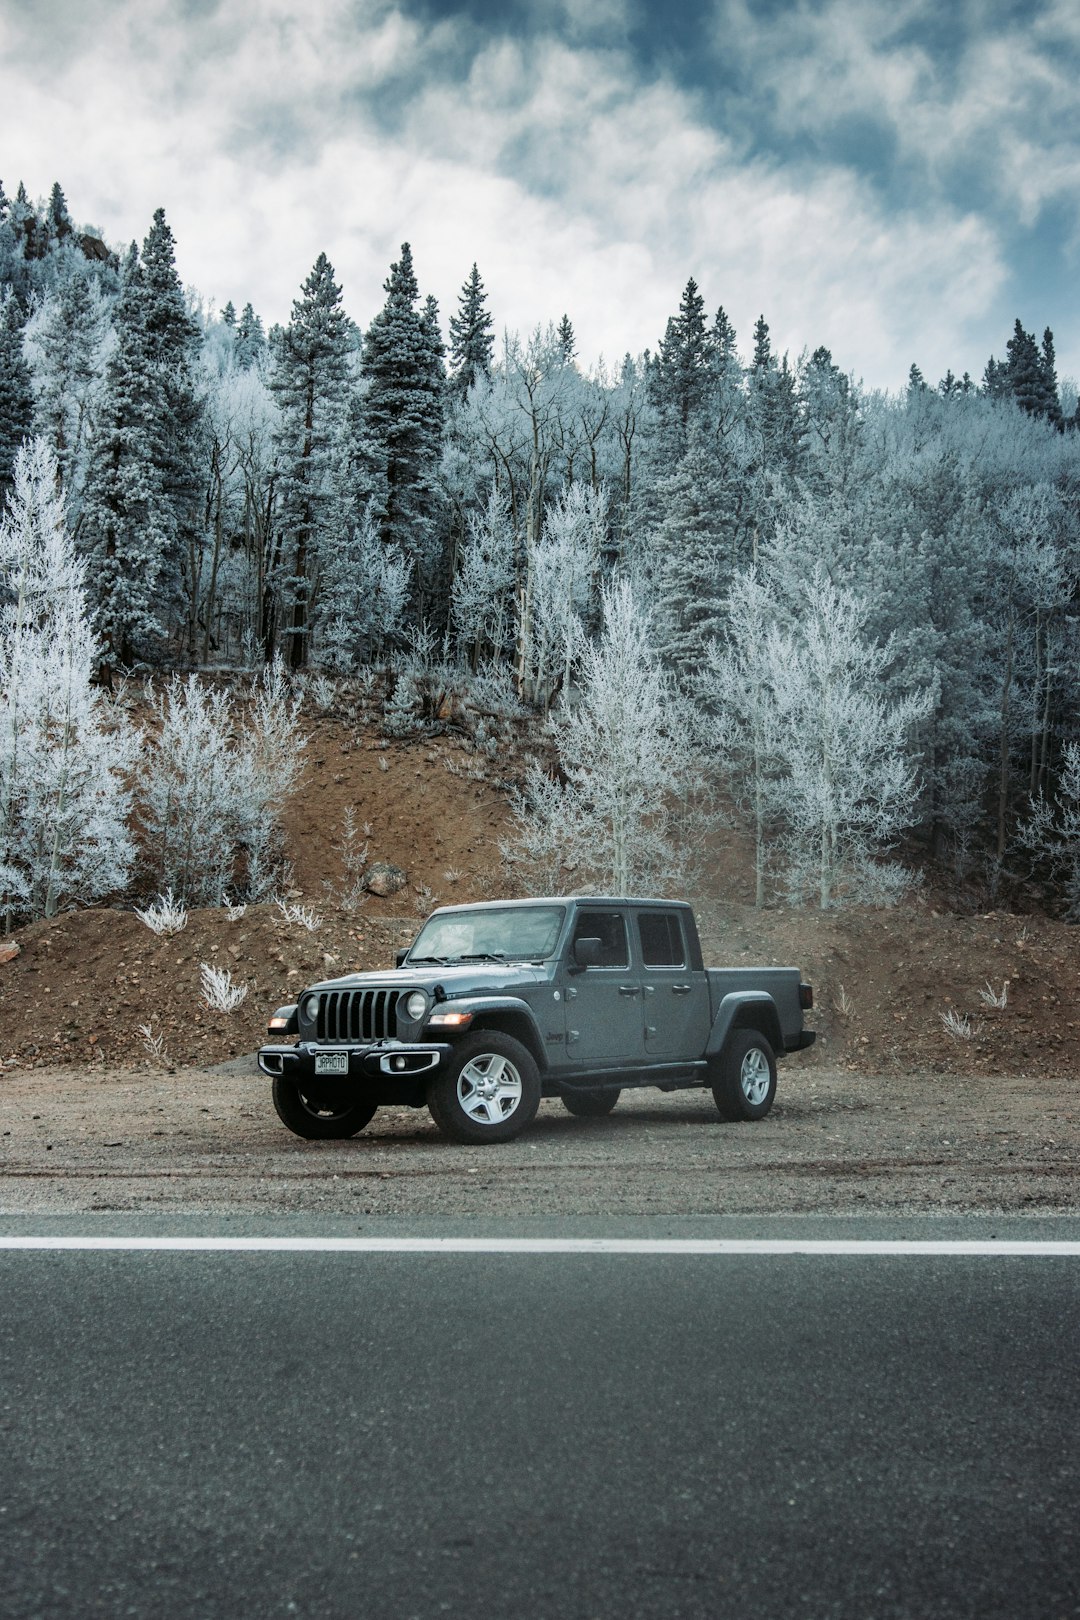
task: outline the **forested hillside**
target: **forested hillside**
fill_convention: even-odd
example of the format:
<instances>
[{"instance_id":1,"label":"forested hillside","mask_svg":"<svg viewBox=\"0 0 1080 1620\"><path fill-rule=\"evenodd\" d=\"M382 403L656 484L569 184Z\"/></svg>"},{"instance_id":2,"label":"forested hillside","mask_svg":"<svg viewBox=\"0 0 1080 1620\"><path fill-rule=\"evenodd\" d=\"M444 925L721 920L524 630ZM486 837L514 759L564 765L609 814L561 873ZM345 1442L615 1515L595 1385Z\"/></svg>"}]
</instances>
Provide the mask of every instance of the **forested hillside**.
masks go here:
<instances>
[{"instance_id":1,"label":"forested hillside","mask_svg":"<svg viewBox=\"0 0 1080 1620\"><path fill-rule=\"evenodd\" d=\"M1016 328L981 377L926 382L915 364L899 398L862 389L856 354L774 354L764 314L744 342L691 278L654 351L584 368L570 315L501 337L476 264L445 321L404 243L379 309L349 312L325 254L301 283L288 325L268 329L242 293L216 313L179 284L171 229L159 209L141 247L117 251L74 223L59 184L36 206L23 188L0 196L0 657L0 900L10 925L85 900L168 888L196 903L272 895L281 856L280 809L297 776L306 705L325 708L339 689L377 710L389 738L458 727L489 762L532 728L504 854L518 886L680 887L721 824L740 829L759 905L779 897L819 905L899 899L919 868L971 906L1037 899L1058 910L1080 907L1080 683L1076 674L1080 562L1080 439L1075 389L1058 382L1052 336ZM116 694L129 676L152 677L147 723L135 727Z\"/></svg>"}]
</instances>

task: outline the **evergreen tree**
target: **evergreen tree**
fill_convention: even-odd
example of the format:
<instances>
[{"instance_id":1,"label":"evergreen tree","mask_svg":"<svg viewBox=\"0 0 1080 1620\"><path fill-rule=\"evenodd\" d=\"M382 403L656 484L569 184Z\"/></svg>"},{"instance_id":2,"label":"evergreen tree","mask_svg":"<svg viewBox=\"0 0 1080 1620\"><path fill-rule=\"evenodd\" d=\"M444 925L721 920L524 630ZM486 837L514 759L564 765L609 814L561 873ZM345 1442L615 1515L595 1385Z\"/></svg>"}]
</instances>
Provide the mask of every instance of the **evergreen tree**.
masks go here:
<instances>
[{"instance_id":1,"label":"evergreen tree","mask_svg":"<svg viewBox=\"0 0 1080 1620\"><path fill-rule=\"evenodd\" d=\"M253 366L260 364L267 351L267 343L261 320L248 301L242 311L236 333L235 359L237 365L242 369L248 369Z\"/></svg>"},{"instance_id":2,"label":"evergreen tree","mask_svg":"<svg viewBox=\"0 0 1080 1620\"><path fill-rule=\"evenodd\" d=\"M564 364L571 364L575 358L577 353L576 341L573 327L568 315L564 313L558 326L556 333Z\"/></svg>"},{"instance_id":3,"label":"evergreen tree","mask_svg":"<svg viewBox=\"0 0 1080 1620\"><path fill-rule=\"evenodd\" d=\"M1044 414L1047 402L1041 355L1033 334L1027 333L1017 317L1013 335L1007 343L1006 377L1009 390L1023 410L1033 415Z\"/></svg>"},{"instance_id":4,"label":"evergreen tree","mask_svg":"<svg viewBox=\"0 0 1080 1620\"><path fill-rule=\"evenodd\" d=\"M267 581L263 617L263 637L268 660L272 655L279 622L288 634L287 660L294 669L308 663L311 595L321 544L340 527L343 517L337 467L348 380L349 329L331 264L322 252L304 283L301 297L294 301L291 320L275 345L272 384L282 414L277 440L279 453L279 544Z\"/></svg>"},{"instance_id":5,"label":"evergreen tree","mask_svg":"<svg viewBox=\"0 0 1080 1620\"><path fill-rule=\"evenodd\" d=\"M479 377L490 378L494 343L492 316L486 308L487 297L475 262L460 292L458 312L450 318L450 392L456 397L463 398Z\"/></svg>"},{"instance_id":6,"label":"evergreen tree","mask_svg":"<svg viewBox=\"0 0 1080 1620\"><path fill-rule=\"evenodd\" d=\"M0 222L5 221L9 208L9 201L4 190L2 180L0 180Z\"/></svg>"},{"instance_id":7,"label":"evergreen tree","mask_svg":"<svg viewBox=\"0 0 1080 1620\"><path fill-rule=\"evenodd\" d=\"M1065 425L1059 396L1054 341L1052 332L1048 326L1044 331L1041 352L1041 372L1045 404L1045 414L1055 427L1061 430Z\"/></svg>"},{"instance_id":8,"label":"evergreen tree","mask_svg":"<svg viewBox=\"0 0 1080 1620\"><path fill-rule=\"evenodd\" d=\"M22 441L31 431L33 404L31 377L23 352L24 319L22 310L13 292L4 297L0 292L0 415L0 512L12 484L14 464Z\"/></svg>"},{"instance_id":9,"label":"evergreen tree","mask_svg":"<svg viewBox=\"0 0 1080 1620\"><path fill-rule=\"evenodd\" d=\"M649 571L653 589L656 650L686 685L700 667L708 644L718 635L723 620L724 604L738 560L737 504L723 478L723 469L702 428L693 435L689 449L669 476L656 485L661 517L650 538Z\"/></svg>"},{"instance_id":10,"label":"evergreen tree","mask_svg":"<svg viewBox=\"0 0 1080 1620\"><path fill-rule=\"evenodd\" d=\"M144 270L133 243L124 266L122 289L114 313L115 346L107 366L101 415L94 435L79 547L88 558L90 583L102 644L105 673L155 654L165 631L161 584L174 539L157 460L160 425L159 375L151 360L147 329L149 297Z\"/></svg>"},{"instance_id":11,"label":"evergreen tree","mask_svg":"<svg viewBox=\"0 0 1080 1620\"><path fill-rule=\"evenodd\" d=\"M237 318L234 306L230 298L224 307L221 313L221 320L224 325L231 330L235 328L237 323Z\"/></svg>"},{"instance_id":12,"label":"evergreen tree","mask_svg":"<svg viewBox=\"0 0 1080 1620\"><path fill-rule=\"evenodd\" d=\"M73 227L68 211L66 199L60 186L57 182L53 185L46 213L44 230L47 242L50 247L61 246L73 233Z\"/></svg>"},{"instance_id":13,"label":"evergreen tree","mask_svg":"<svg viewBox=\"0 0 1080 1620\"><path fill-rule=\"evenodd\" d=\"M677 315L669 319L653 372L653 397L662 418L663 456L681 455L686 449L693 420L702 412L708 397L712 348L706 326L703 299L692 276L684 289Z\"/></svg>"},{"instance_id":14,"label":"evergreen tree","mask_svg":"<svg viewBox=\"0 0 1080 1620\"><path fill-rule=\"evenodd\" d=\"M377 516L383 541L398 545L416 567L422 602L431 589L436 561L436 481L442 446L444 378L437 314L430 302L419 312L416 307L419 295L409 244L405 243L384 285L388 299L371 323L363 341L362 375L368 385L363 408L363 430L381 489Z\"/></svg>"}]
</instances>

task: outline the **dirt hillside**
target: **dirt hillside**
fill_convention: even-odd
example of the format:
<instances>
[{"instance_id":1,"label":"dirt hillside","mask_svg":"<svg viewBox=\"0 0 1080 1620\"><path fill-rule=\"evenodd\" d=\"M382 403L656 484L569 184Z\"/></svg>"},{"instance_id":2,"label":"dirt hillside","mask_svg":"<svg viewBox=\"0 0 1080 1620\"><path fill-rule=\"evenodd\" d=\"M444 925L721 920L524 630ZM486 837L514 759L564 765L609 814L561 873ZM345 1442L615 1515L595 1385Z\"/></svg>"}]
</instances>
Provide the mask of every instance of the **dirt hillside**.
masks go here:
<instances>
[{"instance_id":1,"label":"dirt hillside","mask_svg":"<svg viewBox=\"0 0 1080 1620\"><path fill-rule=\"evenodd\" d=\"M106 1066L145 1060L157 1042L165 1065L208 1064L253 1051L263 1038L267 1013L318 975L388 966L434 904L508 894L497 845L508 818L504 761L487 761L464 741L387 742L324 716L309 725L306 784L290 805L286 826L292 874L289 898L320 921L311 931L273 905L251 906L232 920L224 910L194 911L182 932L158 938L128 909L92 908L31 925L14 935L20 954L0 967L0 1054L6 1067L92 1061ZM1076 1072L1080 997L1080 934L1066 923L1001 914L961 918L937 913L924 902L892 911L846 911L825 915L776 908L756 913L733 888L730 861L695 895L707 958L715 963L791 962L815 984L816 1062L885 1072L902 1068L944 1073L1072 1076ZM366 846L366 859L388 861L408 873L408 888L384 900L352 892ZM248 997L233 1014L213 1012L200 999L200 966L226 967ZM353 843L346 838L346 811L356 822ZM943 1020L952 1013L959 1032L949 1033Z\"/></svg>"}]
</instances>

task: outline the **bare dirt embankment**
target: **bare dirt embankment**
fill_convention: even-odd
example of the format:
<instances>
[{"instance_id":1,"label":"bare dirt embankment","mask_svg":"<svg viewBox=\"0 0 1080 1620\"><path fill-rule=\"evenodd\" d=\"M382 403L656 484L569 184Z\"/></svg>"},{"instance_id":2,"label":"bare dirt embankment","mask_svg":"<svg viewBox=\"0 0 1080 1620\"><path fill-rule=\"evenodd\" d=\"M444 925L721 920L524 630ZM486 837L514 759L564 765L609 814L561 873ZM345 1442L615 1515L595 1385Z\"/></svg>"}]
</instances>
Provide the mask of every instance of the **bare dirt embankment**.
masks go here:
<instances>
[{"instance_id":1,"label":"bare dirt embankment","mask_svg":"<svg viewBox=\"0 0 1080 1620\"><path fill-rule=\"evenodd\" d=\"M709 961L796 963L815 984L818 1048L784 1065L775 1113L752 1128L719 1125L707 1093L626 1095L609 1121L577 1121L549 1101L532 1129L510 1146L482 1152L441 1142L425 1112L382 1110L366 1133L347 1144L303 1144L279 1124L250 1056L263 1037L267 1012L318 976L388 965L434 904L507 893L496 846L509 814L500 772L459 739L399 745L357 735L339 721L312 722L307 783L287 817L293 895L322 919L310 932L272 906L252 906L233 920L222 910L194 911L182 933L157 938L129 910L91 909L30 926L15 936L21 952L0 971L0 1210L150 1208L480 1213L759 1210L1076 1209L1080 1184L1080 956L1077 929L1041 917L939 915L928 902L891 912L756 912L737 898L743 869L730 846L717 852L717 871L696 902ZM350 805L371 856L404 868L410 885L389 899L344 904L351 877L341 832ZM213 1013L200 999L200 963L226 967L249 996L234 1014ZM947 1014L967 1021L968 1037L945 1031ZM140 1026L148 1026L163 1055L152 1061Z\"/></svg>"}]
</instances>

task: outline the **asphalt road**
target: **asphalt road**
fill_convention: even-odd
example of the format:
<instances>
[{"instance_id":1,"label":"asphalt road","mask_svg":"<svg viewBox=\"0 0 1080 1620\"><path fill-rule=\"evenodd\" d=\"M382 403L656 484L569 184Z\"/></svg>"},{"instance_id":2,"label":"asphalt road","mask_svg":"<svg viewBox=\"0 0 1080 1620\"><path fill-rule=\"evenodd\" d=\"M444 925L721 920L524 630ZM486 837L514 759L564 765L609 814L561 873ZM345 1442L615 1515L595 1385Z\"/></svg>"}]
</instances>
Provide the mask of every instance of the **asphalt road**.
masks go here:
<instances>
[{"instance_id":1,"label":"asphalt road","mask_svg":"<svg viewBox=\"0 0 1080 1620\"><path fill-rule=\"evenodd\" d=\"M1080 1615L1080 1257L992 1254L107 1252L0 1249L0 1614L7 1620L137 1616L165 1620L300 1617L503 1620L663 1617L1051 1620ZM782 1235L793 1227L758 1222L638 1223L635 1233ZM941 1235L1077 1237L1077 1226L951 1222ZM0 1232L147 1231L115 1216L110 1227L4 1220ZM889 1236L888 1225L821 1223L803 1233ZM538 1222L514 1230L536 1234L585 1229Z\"/></svg>"}]
</instances>

